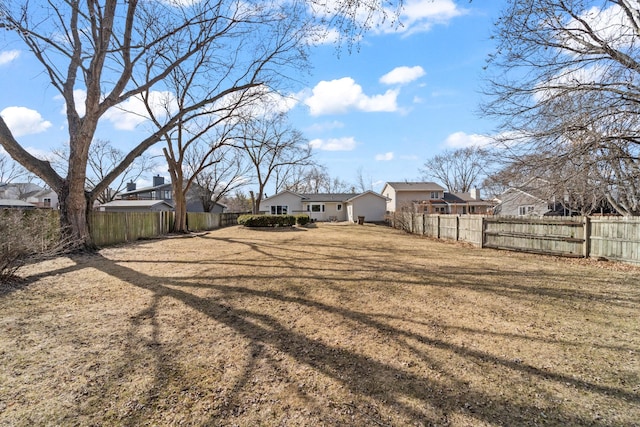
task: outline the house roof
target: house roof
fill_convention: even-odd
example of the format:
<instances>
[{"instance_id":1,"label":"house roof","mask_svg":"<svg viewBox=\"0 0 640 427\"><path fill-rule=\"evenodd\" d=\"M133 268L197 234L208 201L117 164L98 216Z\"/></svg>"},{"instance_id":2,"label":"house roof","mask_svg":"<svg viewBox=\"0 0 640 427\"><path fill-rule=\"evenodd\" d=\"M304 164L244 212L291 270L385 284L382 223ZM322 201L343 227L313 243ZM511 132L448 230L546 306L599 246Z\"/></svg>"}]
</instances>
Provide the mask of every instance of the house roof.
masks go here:
<instances>
[{"instance_id":1,"label":"house roof","mask_svg":"<svg viewBox=\"0 0 640 427\"><path fill-rule=\"evenodd\" d=\"M432 182L387 182L384 186L389 186L398 191L445 191L445 188L436 183Z\"/></svg>"},{"instance_id":2,"label":"house roof","mask_svg":"<svg viewBox=\"0 0 640 427\"><path fill-rule=\"evenodd\" d=\"M304 201L311 202L343 202L347 200L355 197L359 195L359 193L341 193L331 194L320 193L316 194L300 194Z\"/></svg>"},{"instance_id":3,"label":"house roof","mask_svg":"<svg viewBox=\"0 0 640 427\"><path fill-rule=\"evenodd\" d=\"M0 208L4 207L17 208L33 208L37 207L34 204L26 202L21 200L13 199L0 199Z\"/></svg>"},{"instance_id":4,"label":"house roof","mask_svg":"<svg viewBox=\"0 0 640 427\"><path fill-rule=\"evenodd\" d=\"M479 206L486 206L491 205L494 203L480 199L475 199L468 193L450 193L444 192L444 201L450 204L454 204L455 203L472 205Z\"/></svg>"},{"instance_id":5,"label":"house roof","mask_svg":"<svg viewBox=\"0 0 640 427\"><path fill-rule=\"evenodd\" d=\"M502 203L506 197L507 194L515 192L526 196L535 199L542 203L546 201L544 199L533 194L529 191L533 191L529 188L526 189L522 189L514 187L510 187L497 197L497 198L501 204Z\"/></svg>"},{"instance_id":6,"label":"house roof","mask_svg":"<svg viewBox=\"0 0 640 427\"><path fill-rule=\"evenodd\" d=\"M132 208L150 208L155 206L159 204L164 204L172 208L174 206L164 200L115 200L110 202L106 203L100 205L100 207L109 207Z\"/></svg>"},{"instance_id":7,"label":"house roof","mask_svg":"<svg viewBox=\"0 0 640 427\"><path fill-rule=\"evenodd\" d=\"M172 188L172 184L170 183L165 183L160 185L141 188L135 190L120 192L119 191L118 195L123 196L136 194L152 192L166 189L171 190Z\"/></svg>"},{"instance_id":8,"label":"house roof","mask_svg":"<svg viewBox=\"0 0 640 427\"><path fill-rule=\"evenodd\" d=\"M370 190L367 191L359 194L358 194L344 201L349 202L350 202L356 199L369 194L376 196L385 200L388 200L387 197L377 193Z\"/></svg>"}]
</instances>

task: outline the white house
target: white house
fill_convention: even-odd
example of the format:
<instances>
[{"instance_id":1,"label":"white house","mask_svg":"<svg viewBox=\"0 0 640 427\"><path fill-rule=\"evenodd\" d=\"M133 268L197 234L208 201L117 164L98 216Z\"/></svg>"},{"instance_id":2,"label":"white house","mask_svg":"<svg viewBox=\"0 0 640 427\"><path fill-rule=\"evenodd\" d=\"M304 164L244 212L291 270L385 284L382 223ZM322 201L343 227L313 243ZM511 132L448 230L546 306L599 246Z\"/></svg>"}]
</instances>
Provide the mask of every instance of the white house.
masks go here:
<instances>
[{"instance_id":1,"label":"white house","mask_svg":"<svg viewBox=\"0 0 640 427\"><path fill-rule=\"evenodd\" d=\"M30 183L6 183L4 184L0 184L0 199L13 200L20 200L28 203L36 207L58 209L58 197L55 191L48 188L44 188L36 184Z\"/></svg>"},{"instance_id":2,"label":"white house","mask_svg":"<svg viewBox=\"0 0 640 427\"><path fill-rule=\"evenodd\" d=\"M317 221L350 221L355 222L360 216L365 217L365 221L372 222L380 222L385 220L386 198L379 194L369 191L361 193L315 194L299 194L286 190L262 200L259 209L260 213L277 215L282 214L308 214L311 219Z\"/></svg>"}]
</instances>

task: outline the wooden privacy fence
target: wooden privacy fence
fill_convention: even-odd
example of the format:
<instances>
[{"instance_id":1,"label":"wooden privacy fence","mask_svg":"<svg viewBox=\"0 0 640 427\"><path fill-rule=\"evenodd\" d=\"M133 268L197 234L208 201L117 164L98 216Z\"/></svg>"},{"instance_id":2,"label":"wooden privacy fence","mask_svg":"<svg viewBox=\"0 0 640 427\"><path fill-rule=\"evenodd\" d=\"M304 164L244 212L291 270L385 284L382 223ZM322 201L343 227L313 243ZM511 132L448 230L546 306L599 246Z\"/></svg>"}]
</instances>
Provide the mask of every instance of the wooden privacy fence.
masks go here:
<instances>
[{"instance_id":1,"label":"wooden privacy fence","mask_svg":"<svg viewBox=\"0 0 640 427\"><path fill-rule=\"evenodd\" d=\"M121 243L131 242L141 239L155 238L171 233L174 220L174 212L164 211L166 212L91 212L89 218L90 232L94 243L98 246L106 246ZM193 231L202 231L215 229L230 225L237 224L238 213L187 213L188 228Z\"/></svg>"},{"instance_id":2,"label":"wooden privacy fence","mask_svg":"<svg viewBox=\"0 0 640 427\"><path fill-rule=\"evenodd\" d=\"M473 215L462 216L450 215L426 215L407 213L396 213L392 219L392 225L412 233L442 239L462 241L481 247L573 257L588 257L603 258L636 264L640 264L640 218L632 217L572 217L564 218L544 217L540 218L528 217L496 217Z\"/></svg>"}]
</instances>

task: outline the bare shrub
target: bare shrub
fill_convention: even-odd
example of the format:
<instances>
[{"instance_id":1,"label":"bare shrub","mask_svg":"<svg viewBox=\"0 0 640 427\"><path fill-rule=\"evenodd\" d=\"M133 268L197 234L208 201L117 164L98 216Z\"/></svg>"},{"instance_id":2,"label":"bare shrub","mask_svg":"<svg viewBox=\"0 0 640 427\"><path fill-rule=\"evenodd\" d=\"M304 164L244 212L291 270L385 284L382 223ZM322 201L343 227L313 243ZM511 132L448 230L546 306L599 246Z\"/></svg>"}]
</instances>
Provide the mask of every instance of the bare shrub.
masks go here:
<instances>
[{"instance_id":1,"label":"bare shrub","mask_svg":"<svg viewBox=\"0 0 640 427\"><path fill-rule=\"evenodd\" d=\"M0 283L7 283L17 279L16 273L23 265L31 259L54 255L64 251L67 246L61 239L58 212L48 210L27 210L5 209L0 211Z\"/></svg>"}]
</instances>

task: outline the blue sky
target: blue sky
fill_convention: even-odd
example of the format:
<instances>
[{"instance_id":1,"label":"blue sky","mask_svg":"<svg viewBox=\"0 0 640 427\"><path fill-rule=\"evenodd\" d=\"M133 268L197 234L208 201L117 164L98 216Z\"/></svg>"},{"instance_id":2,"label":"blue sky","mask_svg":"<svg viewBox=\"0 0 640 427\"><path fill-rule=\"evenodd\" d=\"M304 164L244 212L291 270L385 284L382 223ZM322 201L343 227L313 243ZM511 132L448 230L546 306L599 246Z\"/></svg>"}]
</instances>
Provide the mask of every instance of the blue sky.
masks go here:
<instances>
[{"instance_id":1,"label":"blue sky","mask_svg":"<svg viewBox=\"0 0 640 427\"><path fill-rule=\"evenodd\" d=\"M378 30L366 34L351 54L344 49L338 55L333 44L316 46L312 52L310 74L301 76L302 86L297 94L298 102L290 112L293 125L302 131L314 149L318 161L327 167L330 175L355 184L359 171L377 192L387 182L420 179L420 168L428 158L444 150L487 141L483 136L493 132L494 124L478 115L484 63L493 46L490 34L503 2L483 0L410 0L402 17L404 28L395 32ZM20 143L34 153L45 154L66 142L64 103L50 86L29 54L4 41L0 45L0 112ZM125 149L127 142L136 139L133 126L124 126L115 116L100 127L97 137L109 140ZM144 184L151 180L151 174L139 183Z\"/></svg>"}]
</instances>

